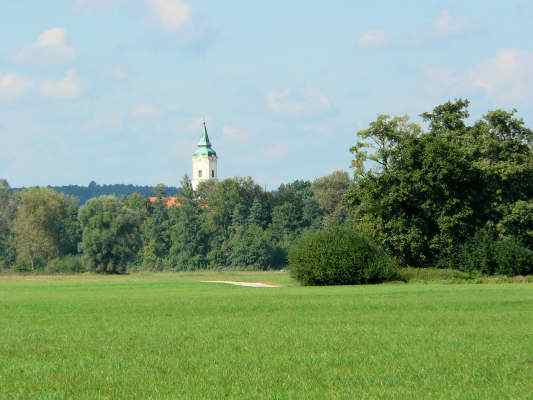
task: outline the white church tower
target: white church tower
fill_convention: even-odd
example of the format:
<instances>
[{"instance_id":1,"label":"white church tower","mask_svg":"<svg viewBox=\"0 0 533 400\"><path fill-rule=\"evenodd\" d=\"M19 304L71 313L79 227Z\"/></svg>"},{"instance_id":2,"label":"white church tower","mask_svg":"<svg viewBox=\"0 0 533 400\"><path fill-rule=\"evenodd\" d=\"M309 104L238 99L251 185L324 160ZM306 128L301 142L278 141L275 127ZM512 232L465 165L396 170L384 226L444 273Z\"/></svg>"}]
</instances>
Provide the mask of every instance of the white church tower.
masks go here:
<instances>
[{"instance_id":1,"label":"white church tower","mask_svg":"<svg viewBox=\"0 0 533 400\"><path fill-rule=\"evenodd\" d=\"M203 127L203 131L202 136L198 144L197 150L193 153L192 162L192 181L193 189L196 190L200 182L212 179L217 179L218 174L217 171L217 163L218 157L210 142L207 130L206 122L204 120Z\"/></svg>"}]
</instances>

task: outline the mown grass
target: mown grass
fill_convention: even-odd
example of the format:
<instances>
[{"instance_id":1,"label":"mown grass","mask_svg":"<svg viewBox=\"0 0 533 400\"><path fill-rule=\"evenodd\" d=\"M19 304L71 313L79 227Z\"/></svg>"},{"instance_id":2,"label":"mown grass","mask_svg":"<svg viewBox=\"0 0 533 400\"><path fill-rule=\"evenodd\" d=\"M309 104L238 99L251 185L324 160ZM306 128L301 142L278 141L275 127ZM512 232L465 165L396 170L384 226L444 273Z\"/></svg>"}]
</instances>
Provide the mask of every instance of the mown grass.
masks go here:
<instances>
[{"instance_id":1,"label":"mown grass","mask_svg":"<svg viewBox=\"0 0 533 400\"><path fill-rule=\"evenodd\" d=\"M284 273L206 273L183 274L134 274L126 276L0 276L0 399L393 399L529 399L533 390L533 285L528 283L472 285L413 284L348 287L299 287ZM272 282L284 285L278 289L256 289L198 282L217 279Z\"/></svg>"}]
</instances>

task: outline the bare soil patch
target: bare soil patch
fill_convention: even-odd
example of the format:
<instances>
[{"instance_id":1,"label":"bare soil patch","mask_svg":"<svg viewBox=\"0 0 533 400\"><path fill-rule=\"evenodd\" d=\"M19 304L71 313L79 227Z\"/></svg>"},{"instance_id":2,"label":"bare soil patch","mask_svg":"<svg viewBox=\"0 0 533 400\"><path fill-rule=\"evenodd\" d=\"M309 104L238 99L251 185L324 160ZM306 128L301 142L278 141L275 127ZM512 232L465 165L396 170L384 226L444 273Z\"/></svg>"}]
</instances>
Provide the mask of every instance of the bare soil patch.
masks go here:
<instances>
[{"instance_id":1,"label":"bare soil patch","mask_svg":"<svg viewBox=\"0 0 533 400\"><path fill-rule=\"evenodd\" d=\"M203 283L217 283L228 284L232 285L248 287L261 288L277 288L281 287L279 285L275 285L259 282L250 282L228 281L200 281Z\"/></svg>"}]
</instances>

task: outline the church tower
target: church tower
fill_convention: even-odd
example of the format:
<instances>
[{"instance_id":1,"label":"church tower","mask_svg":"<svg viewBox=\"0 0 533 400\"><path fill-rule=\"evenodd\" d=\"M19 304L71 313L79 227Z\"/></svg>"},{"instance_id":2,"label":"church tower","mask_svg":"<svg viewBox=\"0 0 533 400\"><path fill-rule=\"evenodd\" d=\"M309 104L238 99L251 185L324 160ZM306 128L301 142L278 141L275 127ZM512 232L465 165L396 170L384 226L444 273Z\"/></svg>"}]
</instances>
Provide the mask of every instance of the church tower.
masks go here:
<instances>
[{"instance_id":1,"label":"church tower","mask_svg":"<svg viewBox=\"0 0 533 400\"><path fill-rule=\"evenodd\" d=\"M203 132L196 151L193 153L192 162L192 181L193 189L196 190L200 182L212 179L217 179L217 162L218 158L216 152L212 147L208 135L206 122L204 120L203 127Z\"/></svg>"}]
</instances>

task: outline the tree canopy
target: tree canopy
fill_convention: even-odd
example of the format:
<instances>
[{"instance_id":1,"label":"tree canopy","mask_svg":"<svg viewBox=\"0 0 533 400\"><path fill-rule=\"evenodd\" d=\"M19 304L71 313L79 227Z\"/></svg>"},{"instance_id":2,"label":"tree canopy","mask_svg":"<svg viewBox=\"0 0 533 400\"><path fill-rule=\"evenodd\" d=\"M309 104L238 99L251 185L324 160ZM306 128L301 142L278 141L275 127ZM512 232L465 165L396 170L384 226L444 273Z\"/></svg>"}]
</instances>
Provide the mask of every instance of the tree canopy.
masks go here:
<instances>
[{"instance_id":1,"label":"tree canopy","mask_svg":"<svg viewBox=\"0 0 533 400\"><path fill-rule=\"evenodd\" d=\"M189 270L209 268L281 268L287 265L288 250L303 237L317 232L334 231L338 226L349 227L342 232L354 232L377 242L375 248L383 249L401 265L422 267L433 266L507 274L533 272L533 177L532 132L515 111L492 110L477 120L470 119L468 101L460 99L442 104L421 115L421 123L413 122L406 116L380 115L357 134L357 140L351 149L353 176L343 171L336 171L312 181L298 180L280 185L276 190L267 191L249 177L204 181L194 191L189 177L184 177L179 191L161 184L154 187L91 184L83 190L70 186L82 198L81 209L75 199L51 188L11 189L6 181L0 179L0 267L29 271L40 271L48 264L53 271L75 271L88 270L107 273L122 273L129 269L164 270ZM120 192L115 196L101 195L110 191ZM168 194L177 196L169 203Z\"/></svg>"},{"instance_id":2,"label":"tree canopy","mask_svg":"<svg viewBox=\"0 0 533 400\"><path fill-rule=\"evenodd\" d=\"M355 221L369 221L390 251L406 265L423 266L445 263L478 231L486 229L496 238L505 235L515 235L527 245L529 239L525 237L524 228L519 228L510 221L527 226L529 220L525 215L533 195L533 158L531 148L532 131L526 127L515 111L508 112L500 110L490 112L478 121L469 124L468 100L459 100L438 106L432 111L421 115L428 129L409 121L407 117L380 116L357 135L362 139L352 148L356 178L355 184L347 193L346 202Z\"/></svg>"},{"instance_id":3,"label":"tree canopy","mask_svg":"<svg viewBox=\"0 0 533 400\"><path fill-rule=\"evenodd\" d=\"M77 219L77 203L75 199L45 188L34 188L20 193L17 200L18 204L13 222L14 246L16 254L17 264L27 270L35 271L43 268L51 260L57 257L76 253L80 235L80 231Z\"/></svg>"}]
</instances>

